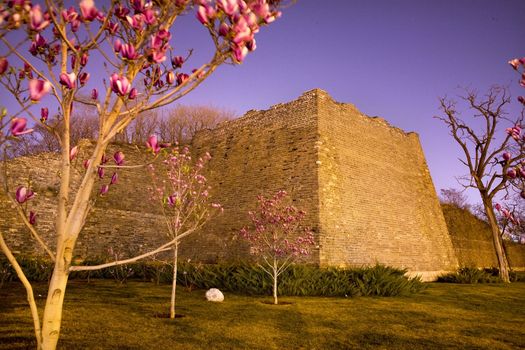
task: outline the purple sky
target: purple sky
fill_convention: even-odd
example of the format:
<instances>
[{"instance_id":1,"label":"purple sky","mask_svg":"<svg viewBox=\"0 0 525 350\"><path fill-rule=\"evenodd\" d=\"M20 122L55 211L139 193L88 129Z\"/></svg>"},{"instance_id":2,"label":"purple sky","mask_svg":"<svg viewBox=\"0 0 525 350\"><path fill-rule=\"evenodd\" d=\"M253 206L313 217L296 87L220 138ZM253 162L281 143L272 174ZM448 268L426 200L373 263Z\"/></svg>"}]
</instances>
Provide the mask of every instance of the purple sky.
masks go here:
<instances>
[{"instance_id":1,"label":"purple sky","mask_svg":"<svg viewBox=\"0 0 525 350\"><path fill-rule=\"evenodd\" d=\"M326 90L336 101L355 104L364 114L383 117L396 127L419 133L436 189L458 187L455 177L466 173L459 161L460 150L449 135L445 125L432 117L439 113L438 97L447 95L452 97L462 92L462 88L472 88L484 93L493 83L508 86L514 97L525 92L518 84L519 76L506 62L511 58L525 56L524 37L525 0L325 0L299 0L296 4L284 10L282 18L264 29L257 35L257 49L239 66L223 66L198 88L179 102L185 104L209 104L230 109L241 115L250 109L267 109L271 105L295 99L305 91L315 88ZM194 48L193 60L187 65L197 66L212 54L206 31L192 13L179 19L173 31L172 45L176 54L185 54L188 49ZM89 85L108 75L98 67L92 75ZM513 102L512 113L518 113L520 109L517 102ZM472 202L477 201L477 195L471 191L470 196ZM10 102L4 99L8 108Z\"/></svg>"},{"instance_id":2,"label":"purple sky","mask_svg":"<svg viewBox=\"0 0 525 350\"><path fill-rule=\"evenodd\" d=\"M444 125L432 117L439 113L438 97L447 95L453 97L461 93L463 88L473 88L482 93L494 84L509 86L513 97L524 93L518 84L519 76L507 63L510 58L525 56L524 37L525 1L521 0L359 0L355 1L337 0L324 1L310 0L299 0L296 5L284 11L281 19L261 31L257 37L258 49L239 67L220 67L218 73L181 102L186 103L209 103L230 108L241 114L250 109L265 109L274 104L295 99L304 91L317 87L326 90L336 101L352 103L365 114L372 116L382 116L392 124L405 130L419 133L436 189L458 187L455 177L466 173L459 161L460 152ZM180 48L188 48L193 44L176 35L174 44ZM513 99L512 113L519 113L519 104ZM477 201L477 194L470 192L471 201ZM195 30L199 33L199 26L195 23Z\"/></svg>"}]
</instances>

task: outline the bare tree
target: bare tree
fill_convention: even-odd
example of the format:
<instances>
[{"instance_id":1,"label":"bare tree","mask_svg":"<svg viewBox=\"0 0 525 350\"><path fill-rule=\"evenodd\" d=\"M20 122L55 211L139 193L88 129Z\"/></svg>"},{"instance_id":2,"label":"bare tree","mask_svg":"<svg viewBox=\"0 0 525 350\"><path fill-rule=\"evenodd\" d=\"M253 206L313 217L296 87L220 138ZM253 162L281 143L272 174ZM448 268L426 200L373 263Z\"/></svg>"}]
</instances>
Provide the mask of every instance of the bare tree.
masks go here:
<instances>
[{"instance_id":1,"label":"bare tree","mask_svg":"<svg viewBox=\"0 0 525 350\"><path fill-rule=\"evenodd\" d=\"M189 143L198 131L215 127L220 122L233 119L235 115L231 110L216 107L208 105L177 105L175 108L165 111L159 123L159 134L162 140L168 142L183 144Z\"/></svg>"},{"instance_id":2,"label":"bare tree","mask_svg":"<svg viewBox=\"0 0 525 350\"><path fill-rule=\"evenodd\" d=\"M41 123L36 123L33 128L34 132L26 135L18 140L17 147L10 147L8 156L10 158L44 152L59 152L60 148L60 144L59 135L62 135L64 127L64 121L60 114L56 114L44 121L43 118ZM96 108L90 105L78 104L71 115L70 120L71 124L70 129L70 137L72 145L77 145L81 139L87 139L94 140L98 134L99 123Z\"/></svg>"},{"instance_id":3,"label":"bare tree","mask_svg":"<svg viewBox=\"0 0 525 350\"><path fill-rule=\"evenodd\" d=\"M158 134L163 142L177 144L188 144L198 131L215 127L220 122L232 119L236 116L231 110L208 105L178 105L175 108L161 111L157 110L144 112L139 116L124 130L115 137L116 141L121 142L137 144L145 144L151 134Z\"/></svg>"},{"instance_id":4,"label":"bare tree","mask_svg":"<svg viewBox=\"0 0 525 350\"><path fill-rule=\"evenodd\" d=\"M467 201L467 197L463 191L453 188L446 189L440 189L440 198L442 203L450 204L462 209L470 210L470 206Z\"/></svg>"},{"instance_id":5,"label":"bare tree","mask_svg":"<svg viewBox=\"0 0 525 350\"><path fill-rule=\"evenodd\" d=\"M520 125L523 120L523 115L510 120L506 115L505 108L510 102L510 97L505 88L493 87L481 99L476 93L471 91L461 98L466 104L471 113L468 121L461 119L460 114L456 109L456 102L445 98L440 98L440 106L445 116L436 117L447 125L453 138L460 146L463 152L463 157L459 159L468 169L469 173L463 180L463 186L477 189L480 195L485 213L492 232L493 242L498 262L500 278L505 282L510 282L509 275L509 267L503 244L502 233L494 209L494 202L498 194L508 189L508 171L513 165L524 157L523 153L512 154L508 152L511 140L511 135L498 132L503 123L509 123L513 126Z\"/></svg>"}]
</instances>

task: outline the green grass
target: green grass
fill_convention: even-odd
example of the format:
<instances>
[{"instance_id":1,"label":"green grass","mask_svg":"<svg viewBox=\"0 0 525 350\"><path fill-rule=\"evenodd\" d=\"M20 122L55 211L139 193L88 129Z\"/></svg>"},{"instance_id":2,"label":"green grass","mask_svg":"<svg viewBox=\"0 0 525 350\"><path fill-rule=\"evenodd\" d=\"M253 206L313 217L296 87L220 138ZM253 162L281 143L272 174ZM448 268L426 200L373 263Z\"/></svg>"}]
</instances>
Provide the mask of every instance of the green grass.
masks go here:
<instances>
[{"instance_id":1,"label":"green grass","mask_svg":"<svg viewBox=\"0 0 525 350\"><path fill-rule=\"evenodd\" d=\"M382 298L374 297L339 298L311 297L282 297L292 304L276 306L265 304L271 298L234 295L226 292L224 304L205 302L202 290L189 291L183 288L178 289L178 312L186 316L173 320L153 317L157 313L168 312L170 286L132 281L121 287L110 281L97 280L88 284L84 281L72 281L68 287L59 349L316 349L514 349L525 348L525 283L476 285L432 284L422 293L410 296ZM34 349L32 325L23 290L19 283L7 283L0 291L0 349ZM44 295L45 284L37 284L35 293ZM41 296L38 300L40 305L45 301Z\"/></svg>"}]
</instances>

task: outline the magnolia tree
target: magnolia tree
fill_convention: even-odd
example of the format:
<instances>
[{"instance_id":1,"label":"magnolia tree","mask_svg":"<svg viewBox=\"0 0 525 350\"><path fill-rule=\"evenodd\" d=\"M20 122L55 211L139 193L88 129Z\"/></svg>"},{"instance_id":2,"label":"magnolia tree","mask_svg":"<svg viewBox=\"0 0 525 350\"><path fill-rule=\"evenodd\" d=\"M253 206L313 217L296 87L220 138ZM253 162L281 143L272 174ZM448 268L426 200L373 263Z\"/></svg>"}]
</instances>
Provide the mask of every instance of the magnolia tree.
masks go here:
<instances>
[{"instance_id":1,"label":"magnolia tree","mask_svg":"<svg viewBox=\"0 0 525 350\"><path fill-rule=\"evenodd\" d=\"M151 199L160 204L166 225L168 240L176 242L171 247L173 255L173 274L170 313L170 318L175 319L175 311L177 276L178 248L182 239L190 235L200 228L216 213L222 211L220 204L212 203L209 196L210 187L203 173L204 165L212 158L208 152L193 164L188 146L180 149L176 146L171 152L167 152L161 166L156 168L152 165L149 165L153 182L151 189ZM153 145L157 143L156 136L151 136L147 143Z\"/></svg>"},{"instance_id":2,"label":"magnolia tree","mask_svg":"<svg viewBox=\"0 0 525 350\"><path fill-rule=\"evenodd\" d=\"M258 211L249 211L248 214L252 223L252 227L244 227L240 232L240 236L250 242L250 252L259 258L258 264L272 279L274 304L278 304L278 277L297 259L301 256L305 256L311 254L309 248L315 244L313 232L309 229L301 226L301 222L305 216L305 212L287 203L287 194L284 190L280 190L270 198L258 195Z\"/></svg>"},{"instance_id":3,"label":"magnolia tree","mask_svg":"<svg viewBox=\"0 0 525 350\"><path fill-rule=\"evenodd\" d=\"M59 338L64 298L70 272L103 268L112 265L86 266L71 266L72 259L79 234L90 211L95 181L106 168L122 167L124 156L121 152L115 155L115 165L105 161L104 153L110 141L141 113L169 104L179 99L194 89L223 63L237 64L242 62L248 53L256 48L254 37L261 27L273 21L280 14L277 10L278 1L254 0L176 0L170 1L114 0L106 7L89 0L81 0L77 6L66 7L63 1L46 0L37 4L27 0L2 0L0 4L0 42L2 46L0 61L0 82L6 91L10 92L18 106L3 116L3 124L9 123L8 129L2 127L0 141L7 145L33 130L27 128L33 123L49 128L59 142L60 167L56 170L60 181L56 212L54 249L43 241L33 224L36 215L25 206L35 195L28 185L12 189L7 187L7 179L3 179L5 193L16 206L20 220L24 222L35 240L41 245L54 264L41 322L30 284L3 236L5 232L0 232L0 247L9 260L26 289L34 325L36 341L38 349L55 349ZM172 42L172 26L181 14L192 14L193 10L197 19L207 31L214 49L210 60L199 66L190 66L190 53L180 52ZM85 167L78 186L72 187L72 161L78 156L79 146L71 143L72 129L71 117L76 106L87 105L96 108L98 119L97 139L83 163ZM152 251L133 258L112 263L121 264L145 257L171 247L177 240L175 239ZM58 116L61 121L59 129L47 124L49 114ZM110 183L101 185L98 191L103 195L109 191Z\"/></svg>"}]
</instances>

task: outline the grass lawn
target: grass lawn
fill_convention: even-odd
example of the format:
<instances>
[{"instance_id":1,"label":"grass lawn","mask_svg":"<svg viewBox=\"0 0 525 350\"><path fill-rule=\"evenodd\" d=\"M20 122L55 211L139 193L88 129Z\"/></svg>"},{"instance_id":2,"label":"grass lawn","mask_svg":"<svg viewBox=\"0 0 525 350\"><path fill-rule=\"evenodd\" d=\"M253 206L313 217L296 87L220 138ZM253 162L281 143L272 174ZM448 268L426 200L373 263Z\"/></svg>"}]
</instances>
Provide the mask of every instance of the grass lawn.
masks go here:
<instances>
[{"instance_id":1,"label":"grass lawn","mask_svg":"<svg viewBox=\"0 0 525 350\"><path fill-rule=\"evenodd\" d=\"M267 304L271 297L252 297L226 294L224 303L212 303L204 301L204 291L178 289L178 312L186 316L173 321L163 318L156 318L154 314L168 312L170 286L130 281L127 285L119 286L112 281L104 280L87 282L75 280L71 282L67 289L62 331L59 345L61 349L331 349L525 349L525 283L478 285L430 284L425 292L408 297L372 298L366 297L350 298L282 297L292 304L276 306ZM19 283L9 283L0 290L0 349L34 349L32 323L23 288ZM36 295L44 294L46 286L42 283L35 288ZM42 295L38 301L41 306L45 300Z\"/></svg>"}]
</instances>

